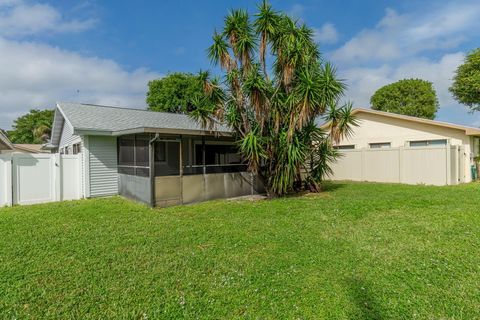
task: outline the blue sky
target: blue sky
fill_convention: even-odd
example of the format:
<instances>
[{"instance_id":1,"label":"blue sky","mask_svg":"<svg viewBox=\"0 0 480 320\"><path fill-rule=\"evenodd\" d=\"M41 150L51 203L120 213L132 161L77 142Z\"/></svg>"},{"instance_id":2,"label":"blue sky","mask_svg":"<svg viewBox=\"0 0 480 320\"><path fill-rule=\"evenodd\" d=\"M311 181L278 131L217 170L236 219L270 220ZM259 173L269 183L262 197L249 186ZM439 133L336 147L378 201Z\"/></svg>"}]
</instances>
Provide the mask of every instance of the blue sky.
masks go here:
<instances>
[{"instance_id":1,"label":"blue sky","mask_svg":"<svg viewBox=\"0 0 480 320\"><path fill-rule=\"evenodd\" d=\"M258 1L76 1L70 0L54 1L0 0L0 128L9 129L13 119L32 108L53 108L55 101L74 101L144 108L148 81L175 71L193 72L212 68L205 54L213 31L222 27L223 18L229 9L242 7L254 13ZM316 29L316 39L325 58L337 65L339 75L346 80L349 87L345 99L352 100L356 106L367 107L370 96L381 86L405 78L421 78L434 82L441 106L437 119L480 127L480 113L472 114L452 99L448 91L453 71L463 60L465 53L479 46L480 1L271 1L275 8L289 13Z\"/></svg>"}]
</instances>

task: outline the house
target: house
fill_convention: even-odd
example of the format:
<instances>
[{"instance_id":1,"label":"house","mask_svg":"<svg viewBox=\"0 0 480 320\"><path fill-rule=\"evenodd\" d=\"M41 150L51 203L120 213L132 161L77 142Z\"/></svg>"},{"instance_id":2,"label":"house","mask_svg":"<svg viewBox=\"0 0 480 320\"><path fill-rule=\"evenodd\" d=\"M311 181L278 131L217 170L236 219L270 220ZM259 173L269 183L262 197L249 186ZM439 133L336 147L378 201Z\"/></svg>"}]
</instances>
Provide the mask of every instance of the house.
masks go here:
<instances>
[{"instance_id":1,"label":"house","mask_svg":"<svg viewBox=\"0 0 480 320\"><path fill-rule=\"evenodd\" d=\"M0 153L2 153L13 150L14 149L12 143L11 143L6 135L3 130L0 129Z\"/></svg>"},{"instance_id":2,"label":"house","mask_svg":"<svg viewBox=\"0 0 480 320\"><path fill-rule=\"evenodd\" d=\"M41 144L12 144L13 148L13 149L6 151L3 152L6 153L26 153L35 154L46 153L50 153L50 151L44 149L43 145Z\"/></svg>"},{"instance_id":3,"label":"house","mask_svg":"<svg viewBox=\"0 0 480 320\"><path fill-rule=\"evenodd\" d=\"M334 172L333 179L388 182L436 184L436 185L453 184L472 181L471 167L474 163L473 158L479 154L480 129L459 125L374 110L358 108L353 111L359 122L359 126L353 128L353 134L339 143L336 147L343 153L343 157L334 165Z\"/></svg>"},{"instance_id":4,"label":"house","mask_svg":"<svg viewBox=\"0 0 480 320\"><path fill-rule=\"evenodd\" d=\"M212 130L206 130L186 115L88 104L70 103L57 103L51 137L50 146L61 154L72 155L78 154L81 158L82 186L84 198L114 195L118 194L154 206L164 206L197 202L210 199L249 195L261 191L261 184L256 177L246 172L246 168L236 150L231 129L218 123Z\"/></svg>"},{"instance_id":5,"label":"house","mask_svg":"<svg viewBox=\"0 0 480 320\"><path fill-rule=\"evenodd\" d=\"M50 153L49 151L45 150L41 144L12 144L3 130L0 129L0 154L13 153Z\"/></svg>"}]
</instances>

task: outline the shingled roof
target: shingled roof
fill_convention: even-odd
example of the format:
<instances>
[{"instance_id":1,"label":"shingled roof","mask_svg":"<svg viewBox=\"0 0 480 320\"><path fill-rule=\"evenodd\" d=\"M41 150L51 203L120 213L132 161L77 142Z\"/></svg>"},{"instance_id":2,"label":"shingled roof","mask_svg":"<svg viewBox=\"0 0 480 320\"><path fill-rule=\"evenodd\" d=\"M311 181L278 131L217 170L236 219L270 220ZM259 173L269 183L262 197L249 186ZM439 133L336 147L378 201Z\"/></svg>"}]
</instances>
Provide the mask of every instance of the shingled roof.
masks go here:
<instances>
[{"instance_id":1,"label":"shingled roof","mask_svg":"<svg viewBox=\"0 0 480 320\"><path fill-rule=\"evenodd\" d=\"M232 132L229 127L221 124L214 125L213 131L204 128L188 116L183 114L150 111L139 109L97 105L80 103L60 102L57 106L53 130L52 131L52 143L54 144L60 137L62 129L65 123L69 125L74 134L79 135L111 135L115 136L134 133L151 132L178 134L200 134L202 135L216 133L231 134Z\"/></svg>"},{"instance_id":2,"label":"shingled roof","mask_svg":"<svg viewBox=\"0 0 480 320\"><path fill-rule=\"evenodd\" d=\"M57 106L68 120L75 130L88 130L116 132L140 128L176 129L181 130L206 131L196 121L192 120L189 116L182 114L149 111L140 109L124 108L76 103L58 103ZM229 128L218 124L214 131L225 132L230 132Z\"/></svg>"},{"instance_id":3,"label":"shingled roof","mask_svg":"<svg viewBox=\"0 0 480 320\"><path fill-rule=\"evenodd\" d=\"M4 132L0 128L0 150L12 150L13 148L13 146Z\"/></svg>"},{"instance_id":4,"label":"shingled roof","mask_svg":"<svg viewBox=\"0 0 480 320\"><path fill-rule=\"evenodd\" d=\"M480 128L466 126L450 123L410 116L404 115L388 112L382 111L363 108L355 108L352 112L353 115L366 114L370 114L390 118L414 122L434 126L448 128L463 131L466 135L471 136L480 136ZM322 124L320 128L327 129L331 122L329 122Z\"/></svg>"}]
</instances>

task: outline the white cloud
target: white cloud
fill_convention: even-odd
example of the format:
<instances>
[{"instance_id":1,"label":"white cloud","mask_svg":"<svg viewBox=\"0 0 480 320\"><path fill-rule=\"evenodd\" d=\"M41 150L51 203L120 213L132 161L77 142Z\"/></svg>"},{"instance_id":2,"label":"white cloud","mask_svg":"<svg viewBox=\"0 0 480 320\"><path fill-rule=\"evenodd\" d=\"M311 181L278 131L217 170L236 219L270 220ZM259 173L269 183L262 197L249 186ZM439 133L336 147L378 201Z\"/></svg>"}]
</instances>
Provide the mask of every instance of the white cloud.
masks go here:
<instances>
[{"instance_id":1,"label":"white cloud","mask_svg":"<svg viewBox=\"0 0 480 320\"><path fill-rule=\"evenodd\" d=\"M455 48L467 39L469 35L475 34L480 26L480 6L480 2L464 3L455 2L442 7L433 9L429 12L422 12L399 14L391 9L387 9L385 15L374 28L363 30L332 53L332 58L336 61L346 63L357 63L375 61L390 61L413 56L428 50L438 49L442 50Z\"/></svg>"},{"instance_id":2,"label":"white cloud","mask_svg":"<svg viewBox=\"0 0 480 320\"><path fill-rule=\"evenodd\" d=\"M420 78L426 80L431 81L436 89L440 104L443 106L450 106L456 104L448 91L454 72L458 65L462 63L465 55L461 52L446 54L438 61L434 61L423 58L412 59L404 63L394 67L385 64L378 67L354 67L345 69L340 72L341 77L348 79L349 89L346 98L354 100L356 105L366 107L370 106L370 98L376 90L385 85L406 78Z\"/></svg>"},{"instance_id":3,"label":"white cloud","mask_svg":"<svg viewBox=\"0 0 480 320\"><path fill-rule=\"evenodd\" d=\"M454 73L457 67L462 63L465 56L464 52L457 52L443 55L439 60L433 60L419 57L410 59L405 62L395 66L384 64L374 67L352 67L340 69L339 77L347 79L348 89L344 100L354 101L355 106L368 108L370 105L370 98L380 87L397 81L402 79L413 78L419 78L432 82L437 94L439 100L440 108L437 115L439 119L444 121L476 126L480 123L480 113L471 114L466 107L457 103L453 98L448 90L451 85Z\"/></svg>"},{"instance_id":4,"label":"white cloud","mask_svg":"<svg viewBox=\"0 0 480 320\"><path fill-rule=\"evenodd\" d=\"M339 36L337 31L333 24L329 23L325 23L320 29L314 29L314 40L319 43L334 43L338 41Z\"/></svg>"},{"instance_id":5,"label":"white cloud","mask_svg":"<svg viewBox=\"0 0 480 320\"><path fill-rule=\"evenodd\" d=\"M162 75L142 68L131 71L127 71L115 62L111 60L83 56L77 53L46 45L33 42L21 42L0 38L0 71L0 90L0 128L8 129L15 118L32 108L53 108L56 101L71 101L126 106L145 107L145 96L148 81L159 77Z\"/></svg>"},{"instance_id":6,"label":"white cloud","mask_svg":"<svg viewBox=\"0 0 480 320\"><path fill-rule=\"evenodd\" d=\"M10 37L14 37L38 34L43 32L64 33L84 31L91 28L96 23L96 19L76 20L68 20L63 18L61 13L49 4L43 4L37 3L31 4L27 4L21 1L8 0L0 2L0 35Z\"/></svg>"},{"instance_id":7,"label":"white cloud","mask_svg":"<svg viewBox=\"0 0 480 320\"><path fill-rule=\"evenodd\" d=\"M448 89L451 85L454 72L463 61L465 53L458 47L476 36L475 32L480 26L480 2L457 2L430 5L429 11L400 13L391 9L387 9L385 14L373 28L363 29L337 49L327 54L330 60L339 67L339 76L347 80L348 88L346 95L346 100L352 100L356 106L370 107L370 98L376 90L385 85L406 78L420 78L432 82L437 93L440 105L438 116L440 120L455 122L473 125L480 120L480 113L474 114L469 114L464 106L458 104L452 97Z\"/></svg>"},{"instance_id":8,"label":"white cloud","mask_svg":"<svg viewBox=\"0 0 480 320\"><path fill-rule=\"evenodd\" d=\"M305 9L305 8L303 5L299 4L294 4L292 7L288 12L291 17L298 19L302 19Z\"/></svg>"}]
</instances>

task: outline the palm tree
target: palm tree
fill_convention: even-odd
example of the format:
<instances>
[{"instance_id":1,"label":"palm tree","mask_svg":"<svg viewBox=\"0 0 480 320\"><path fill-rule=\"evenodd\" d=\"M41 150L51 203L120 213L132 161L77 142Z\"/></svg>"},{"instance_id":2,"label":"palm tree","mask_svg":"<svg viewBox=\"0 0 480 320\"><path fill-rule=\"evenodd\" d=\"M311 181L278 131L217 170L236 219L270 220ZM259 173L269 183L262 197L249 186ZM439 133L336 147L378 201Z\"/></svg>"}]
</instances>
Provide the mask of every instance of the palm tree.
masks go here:
<instances>
[{"instance_id":1,"label":"palm tree","mask_svg":"<svg viewBox=\"0 0 480 320\"><path fill-rule=\"evenodd\" d=\"M47 125L41 124L34 128L33 133L34 141L36 142L40 142L45 143L50 137L51 131L51 127Z\"/></svg>"},{"instance_id":2,"label":"palm tree","mask_svg":"<svg viewBox=\"0 0 480 320\"><path fill-rule=\"evenodd\" d=\"M222 86L218 80L212 80L208 74L202 76L206 95L196 102L197 110L193 117L206 127L217 121L225 122L234 129L240 152L248 165L249 170L261 177L270 196L276 196L304 188L318 191L321 180L331 173L330 165L339 155L332 145L350 134L355 123L351 105L337 106L346 86L343 81L338 79L335 68L322 60L317 46L313 39L313 30L284 14L277 12L264 0L258 7L258 11L253 22L245 10L233 10L227 15L222 33L214 32L213 43L207 51L209 58L225 72ZM323 132L315 122L322 118L330 123L329 132ZM267 56L273 59L272 65L267 65Z\"/></svg>"}]
</instances>

